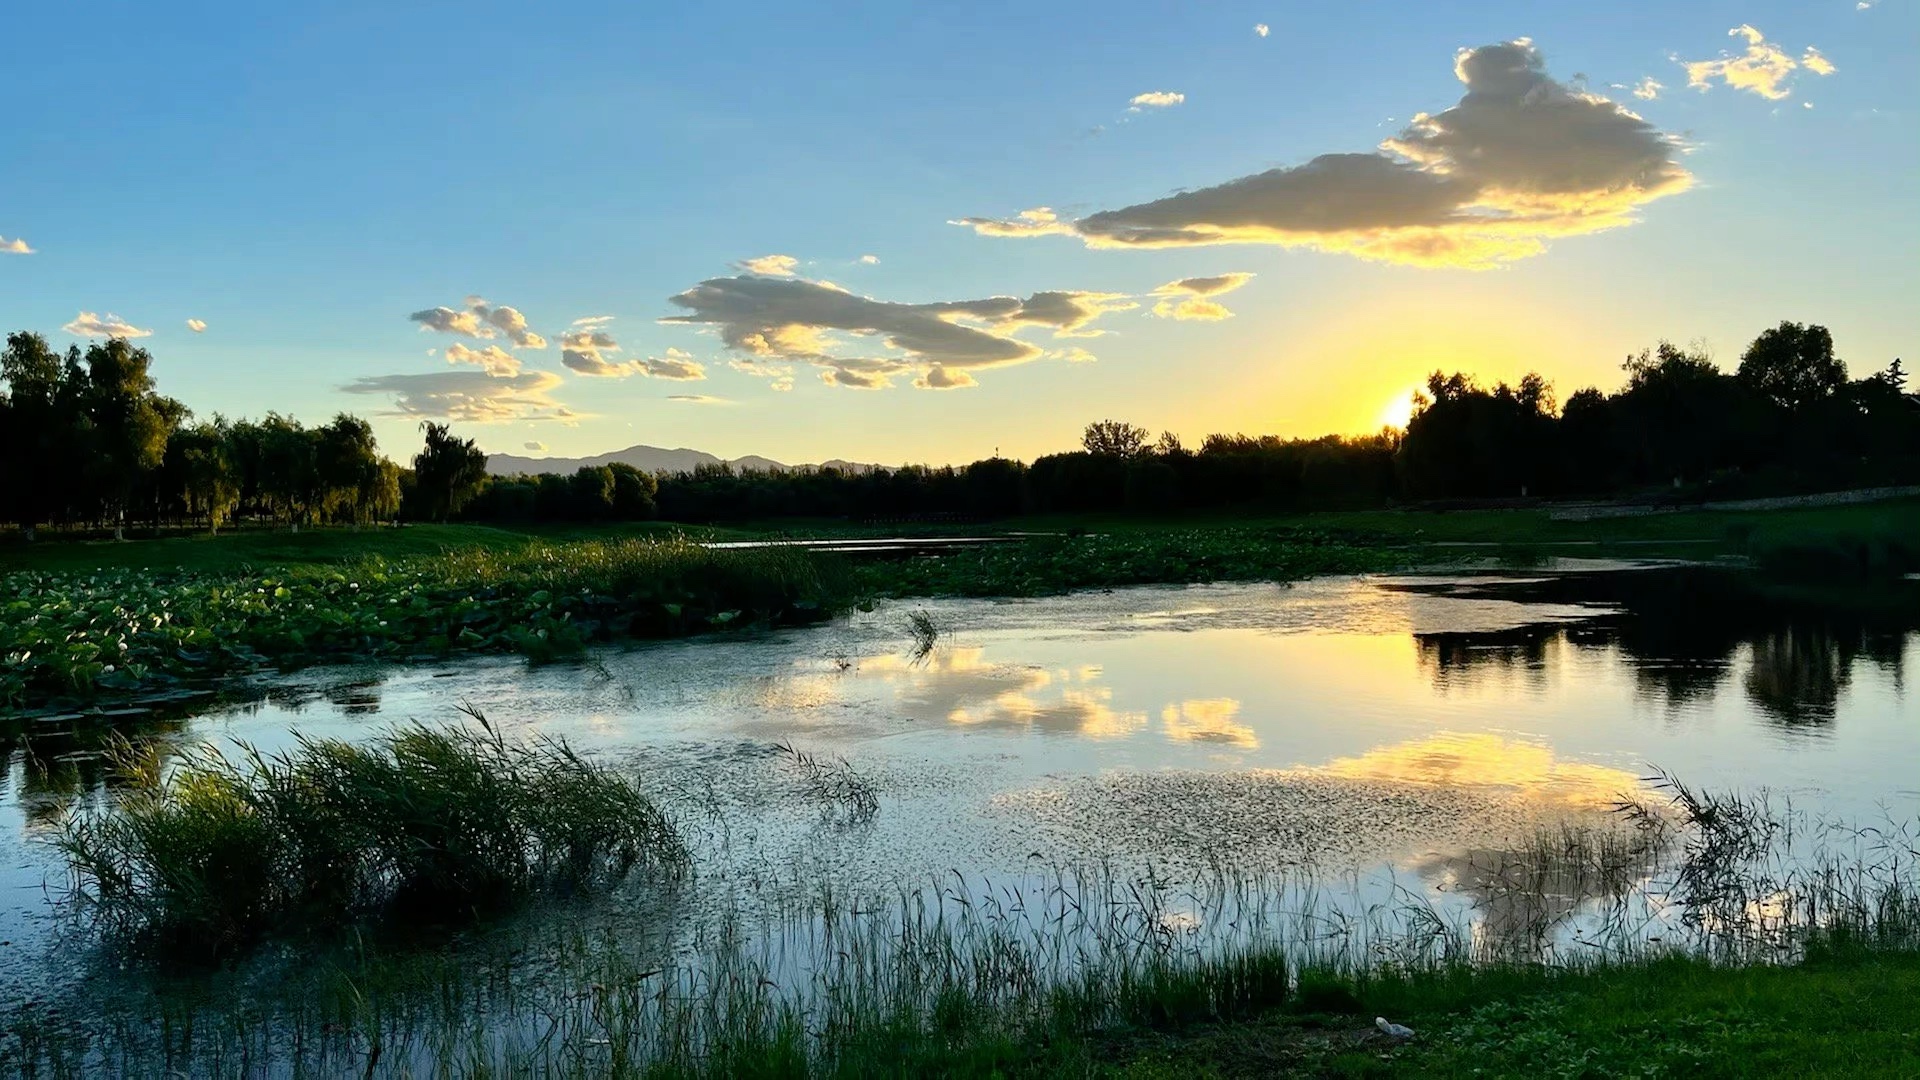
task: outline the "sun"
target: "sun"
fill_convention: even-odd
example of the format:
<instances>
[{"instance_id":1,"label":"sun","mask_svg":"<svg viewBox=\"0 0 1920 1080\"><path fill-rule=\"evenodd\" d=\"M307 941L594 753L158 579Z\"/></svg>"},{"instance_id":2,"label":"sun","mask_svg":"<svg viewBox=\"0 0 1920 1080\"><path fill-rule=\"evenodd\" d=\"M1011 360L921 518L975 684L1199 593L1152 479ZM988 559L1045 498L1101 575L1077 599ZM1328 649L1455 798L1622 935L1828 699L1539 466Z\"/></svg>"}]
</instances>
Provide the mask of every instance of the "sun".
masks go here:
<instances>
[{"instance_id":1,"label":"sun","mask_svg":"<svg viewBox=\"0 0 1920 1080\"><path fill-rule=\"evenodd\" d=\"M1391 398L1382 409L1378 417L1379 423L1383 426L1404 430L1408 425L1414 413L1416 389L1410 388Z\"/></svg>"}]
</instances>

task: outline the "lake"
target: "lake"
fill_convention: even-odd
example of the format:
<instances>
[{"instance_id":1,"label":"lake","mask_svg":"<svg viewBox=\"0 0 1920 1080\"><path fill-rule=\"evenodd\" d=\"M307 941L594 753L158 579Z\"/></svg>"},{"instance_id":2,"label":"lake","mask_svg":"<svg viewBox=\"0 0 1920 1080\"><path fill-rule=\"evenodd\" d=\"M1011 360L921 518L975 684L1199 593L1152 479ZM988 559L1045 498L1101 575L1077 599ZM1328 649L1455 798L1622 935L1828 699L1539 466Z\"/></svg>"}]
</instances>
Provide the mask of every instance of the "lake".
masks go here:
<instances>
[{"instance_id":1,"label":"lake","mask_svg":"<svg viewBox=\"0 0 1920 1080\"><path fill-rule=\"evenodd\" d=\"M471 701L510 736L550 735L634 766L687 827L700 891L778 895L778 882L881 892L941 878L1016 882L1046 867L1101 865L1197 876L1220 866L1311 869L1455 902L1464 860L1509 848L1556 821L1607 821L1620 799L1652 796L1646 778L1660 769L1698 788L1769 793L1808 812L1853 821L1920 817L1920 708L1906 675L1920 670L1919 608L1904 597L1862 611L1803 597L1757 594L1727 574L1681 566L1562 560L1532 570L1122 590L1034 600L889 603L813 629L708 637L598 651L585 663L533 666L509 657L403 667L315 669L257 679L241 702L128 731L165 748L241 739L271 751L302 734L355 738L399 722L462 723L456 705ZM0 981L43 979L60 938L49 891L63 880L44 837L74 804L106 797L100 729L14 729L0 733ZM820 797L791 751L873 789L878 812L851 816ZM937 632L931 649L917 648L906 622L923 610Z\"/></svg>"}]
</instances>

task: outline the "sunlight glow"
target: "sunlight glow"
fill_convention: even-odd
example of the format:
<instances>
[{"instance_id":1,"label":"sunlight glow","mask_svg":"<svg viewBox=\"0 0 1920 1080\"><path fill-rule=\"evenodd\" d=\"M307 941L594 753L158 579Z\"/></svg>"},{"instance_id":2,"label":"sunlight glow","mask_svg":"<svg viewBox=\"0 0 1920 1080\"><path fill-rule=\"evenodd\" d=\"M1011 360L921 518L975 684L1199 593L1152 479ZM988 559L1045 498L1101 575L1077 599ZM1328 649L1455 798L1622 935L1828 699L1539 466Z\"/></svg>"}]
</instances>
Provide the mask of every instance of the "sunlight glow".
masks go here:
<instances>
[{"instance_id":1,"label":"sunlight glow","mask_svg":"<svg viewBox=\"0 0 1920 1080\"><path fill-rule=\"evenodd\" d=\"M1388 401L1381 411L1379 417L1379 423L1383 426L1404 430L1414 414L1416 389L1408 388Z\"/></svg>"}]
</instances>

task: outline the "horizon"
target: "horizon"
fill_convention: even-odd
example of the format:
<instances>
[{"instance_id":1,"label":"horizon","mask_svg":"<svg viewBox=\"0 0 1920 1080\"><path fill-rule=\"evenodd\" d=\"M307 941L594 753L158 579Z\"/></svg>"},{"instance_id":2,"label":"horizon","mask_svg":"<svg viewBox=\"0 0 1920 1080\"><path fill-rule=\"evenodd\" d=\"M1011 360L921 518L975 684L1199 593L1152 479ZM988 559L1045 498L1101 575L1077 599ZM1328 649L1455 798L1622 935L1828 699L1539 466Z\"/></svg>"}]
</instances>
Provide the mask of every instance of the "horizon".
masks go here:
<instances>
[{"instance_id":1,"label":"horizon","mask_svg":"<svg viewBox=\"0 0 1920 1080\"><path fill-rule=\"evenodd\" d=\"M68 79L64 57L35 49L0 73L14 106L16 167L0 176L0 325L43 332L61 349L119 331L153 352L160 389L205 416L366 416L389 455L407 456L422 421L448 422L493 454L582 459L638 445L783 461L960 464L997 454L1021 460L1072 447L1086 422L1109 416L1197 441L1206 434L1365 435L1403 421L1429 371L1464 371L1492 384L1538 370L1560 394L1621 385L1620 359L1663 339L1703 342L1729 370L1749 340L1784 319L1825 325L1856 379L1914 351L1920 238L1920 120L1910 107L1920 8L1851 1L1616 13L1434 4L1409 21L1239 3L1175 17L1142 7L1020 9L1022 34L996 32L997 9L838 13L463 9L463 19L356 4L221 22L128 8L109 20L49 8L21 13L19 41L87 39L97 79ZM429 61L461 24L513 32L503 69Z\"/></svg>"}]
</instances>

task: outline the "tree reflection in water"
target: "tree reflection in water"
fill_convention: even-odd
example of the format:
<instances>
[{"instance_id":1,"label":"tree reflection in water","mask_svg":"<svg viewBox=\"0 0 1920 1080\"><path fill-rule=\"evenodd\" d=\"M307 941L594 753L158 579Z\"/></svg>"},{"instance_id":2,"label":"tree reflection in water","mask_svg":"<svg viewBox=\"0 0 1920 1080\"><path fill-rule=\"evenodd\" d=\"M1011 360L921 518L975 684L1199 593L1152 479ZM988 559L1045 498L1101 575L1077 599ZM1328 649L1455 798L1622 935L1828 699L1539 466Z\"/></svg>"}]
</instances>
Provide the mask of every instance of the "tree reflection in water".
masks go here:
<instances>
[{"instance_id":1,"label":"tree reflection in water","mask_svg":"<svg viewBox=\"0 0 1920 1080\"><path fill-rule=\"evenodd\" d=\"M1421 662L1439 689L1466 688L1481 680L1521 678L1543 687L1551 669L1584 651L1615 651L1631 665L1640 694L1675 708L1707 701L1723 691L1737 670L1747 702L1764 719L1782 729L1817 731L1833 721L1856 662L1871 662L1890 674L1896 689L1904 688L1903 654L1908 636L1920 626L1920 591L1895 583L1869 597L1782 589L1740 573L1696 567L1654 571L1626 570L1516 580L1496 577L1406 585L1405 589L1460 597L1581 606L1593 610L1592 617L1576 623L1543 623L1489 632L1443 632L1415 634Z\"/></svg>"}]
</instances>

